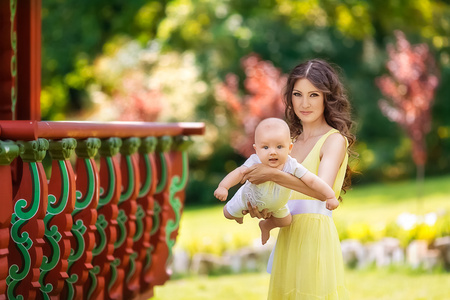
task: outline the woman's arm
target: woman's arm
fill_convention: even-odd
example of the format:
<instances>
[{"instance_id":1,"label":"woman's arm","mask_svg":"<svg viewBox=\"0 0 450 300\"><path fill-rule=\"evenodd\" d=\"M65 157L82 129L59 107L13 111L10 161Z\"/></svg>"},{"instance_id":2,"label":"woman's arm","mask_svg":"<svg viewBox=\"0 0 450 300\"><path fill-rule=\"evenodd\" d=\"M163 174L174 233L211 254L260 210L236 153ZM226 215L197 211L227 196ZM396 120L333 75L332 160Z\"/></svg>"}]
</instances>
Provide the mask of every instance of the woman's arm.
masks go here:
<instances>
[{"instance_id":1,"label":"woman's arm","mask_svg":"<svg viewBox=\"0 0 450 300\"><path fill-rule=\"evenodd\" d=\"M347 144L346 140L342 135L338 133L334 133L329 136L325 141L321 149L321 160L318 171L318 176L324 181L331 187L333 187L337 174L342 163L344 160L346 154L347 156Z\"/></svg>"},{"instance_id":2,"label":"woman's arm","mask_svg":"<svg viewBox=\"0 0 450 300\"><path fill-rule=\"evenodd\" d=\"M307 195L317 199L325 201L326 199L322 194L312 189L299 179L292 175L277 169L268 167L261 164L257 164L244 171L243 181L248 180L255 184L260 184L267 181L272 181L285 187ZM331 187L333 187L337 174L346 154L346 149L347 147L345 138L340 134L337 133L329 135L321 149L321 160L318 171L318 176Z\"/></svg>"},{"instance_id":3,"label":"woman's arm","mask_svg":"<svg viewBox=\"0 0 450 300\"><path fill-rule=\"evenodd\" d=\"M300 179L290 174L277 169L266 166L262 164L257 164L247 169L244 173L243 181L248 180L254 184L259 184L263 183L267 181L272 181L287 188L291 189L315 198L322 200L326 200L321 193L314 190L309 187Z\"/></svg>"}]
</instances>

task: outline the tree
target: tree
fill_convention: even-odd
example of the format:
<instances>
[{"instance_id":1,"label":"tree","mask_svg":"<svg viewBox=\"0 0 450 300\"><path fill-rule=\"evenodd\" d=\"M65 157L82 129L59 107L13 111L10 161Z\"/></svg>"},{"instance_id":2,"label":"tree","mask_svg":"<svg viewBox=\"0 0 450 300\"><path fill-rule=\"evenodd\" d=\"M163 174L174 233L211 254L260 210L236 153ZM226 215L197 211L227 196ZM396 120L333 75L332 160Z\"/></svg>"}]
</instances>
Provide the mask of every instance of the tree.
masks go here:
<instances>
[{"instance_id":1,"label":"tree","mask_svg":"<svg viewBox=\"0 0 450 300\"><path fill-rule=\"evenodd\" d=\"M391 75L384 75L376 79L376 84L384 95L392 101L380 100L379 105L382 112L388 119L397 123L405 130L412 142L412 154L414 162L417 167L417 178L419 185L419 199L421 195L421 187L424 177L424 172L427 155L425 138L431 127L431 110L434 100L435 90L439 83L435 61L426 44L411 45L406 38L403 32L395 31L396 45L389 44L387 48L389 59L386 66Z\"/></svg>"},{"instance_id":2,"label":"tree","mask_svg":"<svg viewBox=\"0 0 450 300\"><path fill-rule=\"evenodd\" d=\"M262 120L269 117L283 117L284 107L281 96L287 77L269 61L263 61L257 54L251 54L241 59L241 64L246 74L246 78L244 84L247 94L243 97L238 94L238 88L239 84L237 75L231 73L226 76L225 82L218 85L216 91L218 99L225 101L233 117L238 125L238 129L233 132L231 141L233 148L246 158L255 152L253 148L254 140L254 133L256 125Z\"/></svg>"}]
</instances>

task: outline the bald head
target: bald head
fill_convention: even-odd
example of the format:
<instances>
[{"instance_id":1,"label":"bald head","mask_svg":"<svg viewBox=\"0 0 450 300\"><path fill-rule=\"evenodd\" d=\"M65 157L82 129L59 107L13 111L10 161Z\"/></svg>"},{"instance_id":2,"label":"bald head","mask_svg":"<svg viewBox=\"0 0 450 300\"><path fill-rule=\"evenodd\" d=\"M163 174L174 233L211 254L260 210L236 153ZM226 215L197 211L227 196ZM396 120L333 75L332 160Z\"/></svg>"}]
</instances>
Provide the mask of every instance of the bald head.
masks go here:
<instances>
[{"instance_id":1,"label":"bald head","mask_svg":"<svg viewBox=\"0 0 450 300\"><path fill-rule=\"evenodd\" d=\"M257 126L255 130L255 143L257 143L259 138L263 135L271 134L275 134L281 138L279 139L283 139L290 140L290 130L288 125L284 120L277 118L269 118L262 120Z\"/></svg>"}]
</instances>

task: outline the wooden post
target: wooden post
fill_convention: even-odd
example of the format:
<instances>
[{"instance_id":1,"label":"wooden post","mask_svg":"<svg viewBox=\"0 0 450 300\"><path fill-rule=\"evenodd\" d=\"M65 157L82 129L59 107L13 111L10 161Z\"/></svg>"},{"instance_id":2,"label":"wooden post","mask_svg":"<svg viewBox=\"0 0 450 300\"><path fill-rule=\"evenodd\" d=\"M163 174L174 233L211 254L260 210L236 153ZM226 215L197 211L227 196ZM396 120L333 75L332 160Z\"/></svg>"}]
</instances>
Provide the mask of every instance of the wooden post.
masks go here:
<instances>
[{"instance_id":1,"label":"wooden post","mask_svg":"<svg viewBox=\"0 0 450 300\"><path fill-rule=\"evenodd\" d=\"M16 120L41 120L40 103L41 81L41 0L17 0L17 99Z\"/></svg>"}]
</instances>

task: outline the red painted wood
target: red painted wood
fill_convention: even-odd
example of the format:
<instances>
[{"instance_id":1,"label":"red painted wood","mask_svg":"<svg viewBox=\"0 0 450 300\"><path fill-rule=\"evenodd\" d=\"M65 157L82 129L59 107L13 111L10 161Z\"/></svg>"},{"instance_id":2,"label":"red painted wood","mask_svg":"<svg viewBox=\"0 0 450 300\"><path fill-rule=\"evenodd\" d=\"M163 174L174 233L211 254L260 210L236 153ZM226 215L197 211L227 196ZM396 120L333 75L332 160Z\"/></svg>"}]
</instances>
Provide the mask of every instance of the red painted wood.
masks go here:
<instances>
[{"instance_id":1,"label":"red painted wood","mask_svg":"<svg viewBox=\"0 0 450 300\"><path fill-rule=\"evenodd\" d=\"M141 208L144 215L142 216L143 231L141 236L139 239L135 239L133 246L133 250L137 255L134 269L132 275L127 279L127 283L125 287L124 294L125 298L131 298L136 297L139 292L140 292L142 281L145 277L144 269L146 262L147 254L149 251L151 246L150 241L150 233L152 228L153 206L154 200L153 195L156 189L157 177L157 173L154 153L140 153L139 158L139 167L141 182L141 188L146 179L150 180L151 183L150 188L147 193L143 193L137 200L137 204ZM145 161L146 157L150 161L151 177L147 178L147 174ZM126 273L130 273L130 268L128 268Z\"/></svg>"},{"instance_id":2,"label":"red painted wood","mask_svg":"<svg viewBox=\"0 0 450 300\"><path fill-rule=\"evenodd\" d=\"M183 170L183 156L188 154L183 151L176 150L170 152L170 158L172 163L172 167L173 177L177 176L180 180L185 172L186 177L188 173L188 169ZM178 200L181 205L178 212L178 218L180 218L183 212L185 199L185 184L184 186L180 186L181 190L179 190L174 194L174 198ZM177 219L177 226L171 234L170 237L171 240L176 241L177 235L178 237L180 219ZM168 258L167 265L173 260L173 256Z\"/></svg>"},{"instance_id":3,"label":"red painted wood","mask_svg":"<svg viewBox=\"0 0 450 300\"><path fill-rule=\"evenodd\" d=\"M86 282L84 287L85 299L98 299L113 298L112 295L106 297L107 293L107 286L109 282L105 279L111 276L110 272L111 270L110 265L114 259L114 244L117 238L117 229L118 203L120 196L122 183L119 160L114 156L118 151L121 145L115 145L116 141L114 139L102 140L102 145L99 151L100 155L100 186L101 192L100 196L99 205L97 209L98 214L98 218L103 218L107 223L104 229L107 242L105 248L98 254L93 256L93 265L95 269L97 267L101 270L95 276L97 283L93 290L93 273ZM96 239L96 248L100 244L101 238L97 229L95 237ZM105 202L110 198L106 205L100 205L100 203ZM110 186L110 180L113 180L113 184ZM110 161L112 168L109 169Z\"/></svg>"},{"instance_id":4,"label":"red painted wood","mask_svg":"<svg viewBox=\"0 0 450 300\"><path fill-rule=\"evenodd\" d=\"M0 1L0 120L10 120L14 118L11 110L12 100L12 88L14 84L14 79L11 73L11 61L14 55L11 43L11 24L10 1ZM16 25L15 18L12 27Z\"/></svg>"},{"instance_id":5,"label":"red painted wood","mask_svg":"<svg viewBox=\"0 0 450 300\"><path fill-rule=\"evenodd\" d=\"M152 254L152 263L150 273L150 289L157 285L162 285L171 275L167 273L166 262L170 252L166 240L166 228L168 220L174 220L174 214L169 202L169 192L172 175L172 163L168 152L162 152L157 157L156 162L158 175L162 173L162 160L166 162L167 181L161 192L155 194L155 202L157 202L161 208L161 211L159 215L160 225L158 230L151 238L151 244L154 245L154 250Z\"/></svg>"},{"instance_id":6,"label":"red painted wood","mask_svg":"<svg viewBox=\"0 0 450 300\"><path fill-rule=\"evenodd\" d=\"M77 203L72 217L73 219L71 246L73 252L78 252L80 246L75 237L74 229L77 224L82 224L86 231L82 234L84 242L81 258L76 260L72 263L69 257L69 268L68 275L77 277L77 281L73 284L74 294L74 299L83 299L83 286L88 278L88 272L93 268L92 264L92 250L95 244L95 237L97 214L96 210L99 198L99 178L98 169L93 158L83 157L78 156L76 163L76 190L81 192L83 198L89 194L89 188L90 184L94 184L94 190L90 201L86 208L79 210L76 209ZM71 288L67 279L61 297L68 300ZM93 178L89 179L90 167L93 171ZM76 200L80 203L80 198Z\"/></svg>"},{"instance_id":7,"label":"red painted wood","mask_svg":"<svg viewBox=\"0 0 450 300\"><path fill-rule=\"evenodd\" d=\"M191 123L160 123L156 122L152 123L148 122L76 122L70 121L52 122L40 121L42 122L22 121L6 121L0 121L0 139L27 140L33 140L38 137L52 139L60 139L68 137L79 139L84 139L90 137L104 138L115 137L125 138L128 137L144 137L151 136L158 137L166 135L170 136L181 135L194 135L203 134L205 129L204 123L197 122Z\"/></svg>"},{"instance_id":8,"label":"red painted wood","mask_svg":"<svg viewBox=\"0 0 450 300\"><path fill-rule=\"evenodd\" d=\"M41 116L40 109L41 75L41 0L17 0L17 53L18 57L17 61L18 75L17 112L17 120L40 120Z\"/></svg>"},{"instance_id":9,"label":"red painted wood","mask_svg":"<svg viewBox=\"0 0 450 300\"><path fill-rule=\"evenodd\" d=\"M11 169L9 165L0 165L0 188L2 195L2 207L0 211L0 295L6 294L6 278L8 275L8 256L9 252L8 249L10 236L9 231L10 222L13 209L12 204L12 186Z\"/></svg>"},{"instance_id":10,"label":"red painted wood","mask_svg":"<svg viewBox=\"0 0 450 300\"><path fill-rule=\"evenodd\" d=\"M110 277L110 280L114 280L113 285L109 290L109 294L115 298L112 299L118 299L115 295L119 295L121 300L126 283L126 272L132 262L134 265L134 260L130 262L130 258L133 259L133 239L136 229L136 217L137 205L136 201L139 191L140 183L138 157L136 151L139 144L134 144L134 141L127 145L127 140L124 140L124 144L121 149L120 162L120 166L122 181L122 189L121 198L118 205L119 211L117 231L117 243L123 240L122 244L115 246L114 253L114 257L121 262L117 267L117 279ZM124 218L124 232L121 228L119 219ZM131 163L131 169L127 163L128 158ZM127 194L128 190L132 192Z\"/></svg>"},{"instance_id":11,"label":"red painted wood","mask_svg":"<svg viewBox=\"0 0 450 300\"><path fill-rule=\"evenodd\" d=\"M53 285L53 290L48 294L51 296L58 296L63 288L65 281L68 277L68 258L70 254L72 233L71 232L73 222L71 214L73 212L76 199L75 193L76 189L75 182L75 175L72 166L68 160L62 160L64 166L68 173L69 183L69 187L67 197L67 203L64 209L59 214L54 214L52 219L47 225L47 230L51 230L52 226L57 226L59 234L61 234L61 238L58 243L60 254L59 260L57 266L46 274L43 281L44 287L47 283ZM57 203L48 203L49 208L47 212L49 211L51 206L55 208L59 206L63 196L63 183L62 181L64 174L60 168L58 159L53 159L51 176L48 187L48 195L54 195L57 200ZM54 260L52 249L50 242L45 236L44 239L45 243L43 247L43 254L51 260ZM37 299L45 299L44 295L39 292Z\"/></svg>"},{"instance_id":12,"label":"red painted wood","mask_svg":"<svg viewBox=\"0 0 450 300\"><path fill-rule=\"evenodd\" d=\"M39 281L40 267L43 256L42 247L44 243L43 239L45 231L44 223L43 219L45 215L47 205L48 191L47 181L44 170L40 162L35 162L38 173L40 194L39 192L39 207L36 214L30 219L26 223L19 231L22 235L27 232L33 244L28 250L31 260L31 268L25 278L20 280L13 291L10 291L11 286L8 286L8 293L15 295L21 295L26 299L34 299L40 287ZM30 162L23 162L22 176L19 189L13 200L13 206L22 199L27 200L28 204L24 210L25 210L34 204L31 201L33 193L32 186L33 186ZM9 243L9 253L8 262L10 270L12 266L17 265L20 271L23 267L22 255L16 243L11 239Z\"/></svg>"}]
</instances>

